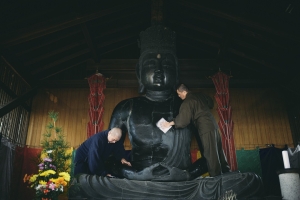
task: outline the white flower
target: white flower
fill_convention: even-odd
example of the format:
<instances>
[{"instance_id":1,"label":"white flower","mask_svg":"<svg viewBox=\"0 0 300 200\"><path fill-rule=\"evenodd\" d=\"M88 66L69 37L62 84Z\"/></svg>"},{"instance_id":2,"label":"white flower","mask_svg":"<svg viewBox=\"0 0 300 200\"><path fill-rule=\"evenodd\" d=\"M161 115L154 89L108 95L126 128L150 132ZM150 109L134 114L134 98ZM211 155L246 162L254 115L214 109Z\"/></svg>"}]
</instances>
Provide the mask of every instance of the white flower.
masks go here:
<instances>
[{"instance_id":1,"label":"white flower","mask_svg":"<svg viewBox=\"0 0 300 200\"><path fill-rule=\"evenodd\" d=\"M52 150L49 150L45 152L49 153L52 153L54 151Z\"/></svg>"},{"instance_id":2,"label":"white flower","mask_svg":"<svg viewBox=\"0 0 300 200\"><path fill-rule=\"evenodd\" d=\"M45 185L39 184L36 188L36 190L38 190L45 187Z\"/></svg>"}]
</instances>

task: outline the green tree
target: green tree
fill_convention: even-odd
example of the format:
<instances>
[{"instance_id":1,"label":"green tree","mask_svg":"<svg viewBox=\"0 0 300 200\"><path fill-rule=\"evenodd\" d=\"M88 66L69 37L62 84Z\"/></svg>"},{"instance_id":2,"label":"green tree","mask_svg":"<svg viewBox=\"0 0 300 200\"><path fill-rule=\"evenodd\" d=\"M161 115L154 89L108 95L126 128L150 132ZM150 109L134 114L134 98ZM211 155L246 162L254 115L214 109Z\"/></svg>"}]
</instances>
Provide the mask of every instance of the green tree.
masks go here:
<instances>
[{"instance_id":1,"label":"green tree","mask_svg":"<svg viewBox=\"0 0 300 200\"><path fill-rule=\"evenodd\" d=\"M58 119L58 112L50 111L48 114L49 118L51 119L49 123L47 124L46 129L46 133L44 133L42 142L41 143L43 149L41 153L46 154L52 159L56 166L56 170L58 173L63 172L70 172L71 164L70 162L72 155L71 153L66 153L67 149L71 147L70 146L65 140L65 136L63 135L63 131L61 127L56 127L56 123Z\"/></svg>"}]
</instances>

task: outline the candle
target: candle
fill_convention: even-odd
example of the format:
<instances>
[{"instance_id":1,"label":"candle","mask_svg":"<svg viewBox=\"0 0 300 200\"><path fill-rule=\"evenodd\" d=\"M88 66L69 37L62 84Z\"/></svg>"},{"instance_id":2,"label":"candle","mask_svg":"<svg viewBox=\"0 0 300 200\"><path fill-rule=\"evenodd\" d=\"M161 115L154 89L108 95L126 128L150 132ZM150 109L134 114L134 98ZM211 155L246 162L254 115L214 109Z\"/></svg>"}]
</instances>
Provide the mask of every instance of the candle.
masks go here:
<instances>
[{"instance_id":1,"label":"candle","mask_svg":"<svg viewBox=\"0 0 300 200\"><path fill-rule=\"evenodd\" d=\"M290 164L289 160L288 153L285 149L283 152L282 150L282 154L284 165L284 167L285 169L290 168Z\"/></svg>"}]
</instances>

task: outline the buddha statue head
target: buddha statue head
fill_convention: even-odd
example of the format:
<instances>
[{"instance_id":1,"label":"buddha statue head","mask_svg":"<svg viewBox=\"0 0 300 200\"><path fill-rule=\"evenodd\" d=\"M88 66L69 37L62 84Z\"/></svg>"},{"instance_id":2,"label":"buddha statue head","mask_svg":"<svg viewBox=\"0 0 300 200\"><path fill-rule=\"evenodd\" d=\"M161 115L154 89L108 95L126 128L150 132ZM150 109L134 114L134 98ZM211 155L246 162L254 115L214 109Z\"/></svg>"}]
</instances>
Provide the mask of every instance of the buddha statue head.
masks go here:
<instances>
[{"instance_id":1,"label":"buddha statue head","mask_svg":"<svg viewBox=\"0 0 300 200\"><path fill-rule=\"evenodd\" d=\"M175 42L176 38L175 32L174 32L168 28L161 25L156 25L148 28L140 33L139 47L140 49L140 56L139 61L136 67L136 72L139 84L139 93L143 93L145 89L153 91L162 91L173 90L178 81L178 60L176 56L176 46Z\"/></svg>"}]
</instances>

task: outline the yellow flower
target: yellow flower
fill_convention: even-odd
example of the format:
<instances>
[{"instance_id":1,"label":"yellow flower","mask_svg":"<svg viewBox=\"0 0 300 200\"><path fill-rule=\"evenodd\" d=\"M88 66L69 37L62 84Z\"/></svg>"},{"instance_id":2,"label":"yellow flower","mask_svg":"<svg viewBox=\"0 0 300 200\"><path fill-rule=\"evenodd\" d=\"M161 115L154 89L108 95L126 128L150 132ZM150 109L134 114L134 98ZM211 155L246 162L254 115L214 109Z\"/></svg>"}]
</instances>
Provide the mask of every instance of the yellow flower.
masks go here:
<instances>
[{"instance_id":1,"label":"yellow flower","mask_svg":"<svg viewBox=\"0 0 300 200\"><path fill-rule=\"evenodd\" d=\"M49 174L53 174L57 173L53 170L49 170L45 171L41 173L40 172L40 176L49 176Z\"/></svg>"},{"instance_id":2,"label":"yellow flower","mask_svg":"<svg viewBox=\"0 0 300 200\"><path fill-rule=\"evenodd\" d=\"M28 175L26 173L23 179L24 184L26 181L30 181L28 180L30 179L32 175Z\"/></svg>"},{"instance_id":3,"label":"yellow flower","mask_svg":"<svg viewBox=\"0 0 300 200\"><path fill-rule=\"evenodd\" d=\"M52 178L48 180L52 181L54 184L57 180L57 179Z\"/></svg>"},{"instance_id":4,"label":"yellow flower","mask_svg":"<svg viewBox=\"0 0 300 200\"><path fill-rule=\"evenodd\" d=\"M44 185L48 184L47 183L46 181L41 180L40 179L39 184Z\"/></svg>"},{"instance_id":5,"label":"yellow flower","mask_svg":"<svg viewBox=\"0 0 300 200\"><path fill-rule=\"evenodd\" d=\"M56 186L58 187L60 185L66 186L67 184L67 183L64 179L63 177L59 177L55 182Z\"/></svg>"},{"instance_id":6,"label":"yellow flower","mask_svg":"<svg viewBox=\"0 0 300 200\"><path fill-rule=\"evenodd\" d=\"M59 172L59 176L61 176L65 179L63 180L70 181L70 177L69 173L65 172L61 172L60 174Z\"/></svg>"},{"instance_id":7,"label":"yellow flower","mask_svg":"<svg viewBox=\"0 0 300 200\"><path fill-rule=\"evenodd\" d=\"M42 153L40 157L41 159L42 162L44 158L48 157L47 153Z\"/></svg>"},{"instance_id":8,"label":"yellow flower","mask_svg":"<svg viewBox=\"0 0 300 200\"><path fill-rule=\"evenodd\" d=\"M31 181L31 183L35 181L37 180L35 179L39 176L35 174L36 175L31 176L29 180L30 183Z\"/></svg>"}]
</instances>

